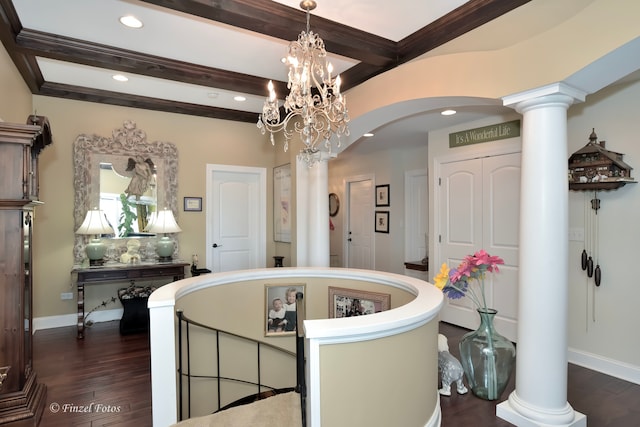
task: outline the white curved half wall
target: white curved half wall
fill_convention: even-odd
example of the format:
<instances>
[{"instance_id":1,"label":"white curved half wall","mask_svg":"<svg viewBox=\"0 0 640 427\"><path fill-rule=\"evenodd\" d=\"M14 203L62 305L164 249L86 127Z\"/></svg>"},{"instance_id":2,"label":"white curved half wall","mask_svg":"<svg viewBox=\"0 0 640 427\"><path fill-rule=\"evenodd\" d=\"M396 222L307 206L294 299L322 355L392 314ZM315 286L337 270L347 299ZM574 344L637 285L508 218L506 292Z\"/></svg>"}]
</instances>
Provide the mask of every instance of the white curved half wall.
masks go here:
<instances>
[{"instance_id":1,"label":"white curved half wall","mask_svg":"<svg viewBox=\"0 0 640 427\"><path fill-rule=\"evenodd\" d=\"M367 426L388 425L388 418L395 421L402 420L406 426L439 426L441 413L438 393L437 352L438 314L444 301L441 291L421 280L401 275L365 270L318 268L267 268L205 275L186 279L163 286L149 297L150 322L153 424L157 427L168 426L177 422L176 339L176 303L185 296L222 285L268 283L291 280L306 282L306 294L315 299L314 306L321 307L322 314L307 307L307 318L304 322L307 364L307 426L335 425L337 417L343 422L351 416L368 417ZM390 310L371 315L327 320L328 306L326 288L341 283L349 283L377 289L386 288L397 298L392 298ZM349 377L358 379L353 386L343 387ZM211 300L212 310L216 302Z\"/></svg>"}]
</instances>

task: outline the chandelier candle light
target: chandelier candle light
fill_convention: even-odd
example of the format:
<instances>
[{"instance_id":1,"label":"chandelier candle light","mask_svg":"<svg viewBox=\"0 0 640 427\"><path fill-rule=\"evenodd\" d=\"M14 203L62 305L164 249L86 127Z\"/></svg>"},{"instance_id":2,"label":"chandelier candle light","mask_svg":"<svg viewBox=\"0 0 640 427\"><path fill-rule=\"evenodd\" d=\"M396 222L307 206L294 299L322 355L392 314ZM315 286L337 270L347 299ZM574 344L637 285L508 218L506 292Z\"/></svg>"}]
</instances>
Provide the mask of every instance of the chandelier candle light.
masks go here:
<instances>
[{"instance_id":1,"label":"chandelier candle light","mask_svg":"<svg viewBox=\"0 0 640 427\"><path fill-rule=\"evenodd\" d=\"M284 107L286 115L281 121L279 103L271 80L268 85L269 95L263 106L263 113L259 116L257 125L263 135L269 130L271 143L275 146L274 133L283 131L285 139L284 149L286 153L290 141L295 132L299 134L304 145L298 156L311 168L320 158L320 152L324 151L330 156L332 147L331 137L335 134L337 138L336 147L340 147L340 138L344 135L349 136L348 124L349 118L346 106L346 99L340 92L341 79L339 75L333 78L333 65L325 60L327 55L323 40L309 29L310 11L316 8L316 2L312 0L303 0L299 6L306 11L306 31L301 32L297 39L289 44L287 58L282 60L289 66L288 81L289 95L285 98Z\"/></svg>"}]
</instances>

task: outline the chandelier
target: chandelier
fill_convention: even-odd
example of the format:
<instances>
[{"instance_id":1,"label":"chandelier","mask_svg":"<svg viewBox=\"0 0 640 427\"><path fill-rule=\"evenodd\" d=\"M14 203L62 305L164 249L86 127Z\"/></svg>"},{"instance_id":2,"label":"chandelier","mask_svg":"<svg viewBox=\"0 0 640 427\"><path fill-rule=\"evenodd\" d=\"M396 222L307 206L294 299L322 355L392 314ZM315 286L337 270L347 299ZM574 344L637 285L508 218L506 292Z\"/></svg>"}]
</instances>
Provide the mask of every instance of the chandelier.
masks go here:
<instances>
[{"instance_id":1,"label":"chandelier","mask_svg":"<svg viewBox=\"0 0 640 427\"><path fill-rule=\"evenodd\" d=\"M316 8L315 0L302 0L299 6L306 11L306 31L301 32L297 39L289 44L287 58L282 60L289 66L288 83L289 94L285 99L284 105L285 117L281 120L280 110L272 80L268 85L269 95L264 104L262 113L258 119L257 125L263 135L269 130L271 143L275 146L274 133L283 131L285 139L284 152L288 150L289 142L295 134L299 134L304 146L301 150L299 156L310 167L320 160L321 151L331 154L332 146L331 137L335 134L337 138L336 147L340 147L340 137L349 135L347 124L349 120L345 97L340 93L341 76L332 77L333 67L326 59L327 53L322 39L316 34L309 30L310 11Z\"/></svg>"}]
</instances>

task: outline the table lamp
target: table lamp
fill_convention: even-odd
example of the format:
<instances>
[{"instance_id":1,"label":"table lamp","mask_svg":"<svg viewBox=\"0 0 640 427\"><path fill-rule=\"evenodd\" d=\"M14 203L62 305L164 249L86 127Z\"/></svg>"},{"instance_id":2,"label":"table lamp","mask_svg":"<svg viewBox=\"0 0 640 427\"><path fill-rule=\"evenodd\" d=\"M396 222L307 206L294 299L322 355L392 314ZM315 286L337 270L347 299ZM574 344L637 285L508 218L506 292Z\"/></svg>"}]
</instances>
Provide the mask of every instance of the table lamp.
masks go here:
<instances>
[{"instance_id":1,"label":"table lamp","mask_svg":"<svg viewBox=\"0 0 640 427\"><path fill-rule=\"evenodd\" d=\"M114 234L114 230L107 220L103 211L96 209L88 211L84 220L80 227L76 230L76 234L85 235L95 235L85 247L87 256L89 260L90 266L94 266L103 265L103 259L107 249L107 247L99 237L103 234Z\"/></svg>"},{"instance_id":2,"label":"table lamp","mask_svg":"<svg viewBox=\"0 0 640 427\"><path fill-rule=\"evenodd\" d=\"M182 231L178 225L171 210L166 208L163 210L158 211L155 219L147 228L148 232L164 235L156 242L156 253L158 254L160 262L167 262L172 260L174 249L174 240L166 235L168 233L177 233Z\"/></svg>"}]
</instances>

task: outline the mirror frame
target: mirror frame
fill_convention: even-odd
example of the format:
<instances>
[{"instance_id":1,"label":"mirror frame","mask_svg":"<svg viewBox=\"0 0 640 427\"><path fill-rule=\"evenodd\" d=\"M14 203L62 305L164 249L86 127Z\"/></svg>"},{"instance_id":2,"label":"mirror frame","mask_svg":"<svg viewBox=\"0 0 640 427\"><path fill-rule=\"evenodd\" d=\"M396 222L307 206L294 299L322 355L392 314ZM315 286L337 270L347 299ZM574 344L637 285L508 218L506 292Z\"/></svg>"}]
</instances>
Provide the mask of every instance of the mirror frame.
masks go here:
<instances>
[{"instance_id":1,"label":"mirror frame","mask_svg":"<svg viewBox=\"0 0 640 427\"><path fill-rule=\"evenodd\" d=\"M100 198L100 180L99 168L100 162L106 161L110 162L115 159L133 157L138 155L151 158L156 166L157 170L157 203L158 209L168 208L172 210L176 220L178 216L177 203L177 190L178 152L174 143L160 141L148 142L146 134L143 130L137 128L136 123L131 120L125 120L122 128L113 129L111 138L96 135L82 134L78 135L73 145L74 167L74 233L81 225L88 210L98 206ZM73 252L74 256L74 264L82 264L86 257L84 248L90 236L75 235ZM109 243L115 243L118 254L126 252L126 242L130 239L124 238L112 238ZM174 257L177 255L179 246L176 238ZM141 244L144 245L150 238L141 237Z\"/></svg>"}]
</instances>

